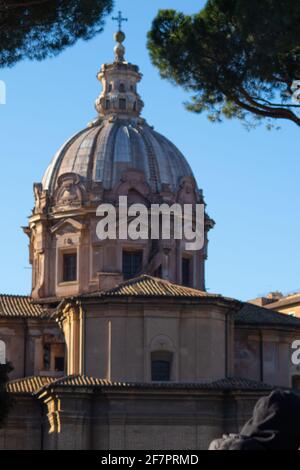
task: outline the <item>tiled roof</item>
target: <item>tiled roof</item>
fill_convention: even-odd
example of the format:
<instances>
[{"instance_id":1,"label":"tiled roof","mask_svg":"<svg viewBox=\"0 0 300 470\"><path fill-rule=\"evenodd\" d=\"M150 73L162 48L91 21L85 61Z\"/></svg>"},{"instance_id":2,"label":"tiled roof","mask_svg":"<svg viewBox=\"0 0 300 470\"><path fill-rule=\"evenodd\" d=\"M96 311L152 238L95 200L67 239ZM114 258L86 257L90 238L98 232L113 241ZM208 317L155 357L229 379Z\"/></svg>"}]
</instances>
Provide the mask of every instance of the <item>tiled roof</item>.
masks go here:
<instances>
[{"instance_id":1,"label":"tiled roof","mask_svg":"<svg viewBox=\"0 0 300 470\"><path fill-rule=\"evenodd\" d=\"M56 379L51 377L39 376L26 378L12 381L7 384L7 391L13 394L21 394L36 395L45 391L60 388L66 388L79 389L86 388L95 390L99 389L126 390L124 389L133 390L204 390L221 391L232 390L265 391L272 390L274 387L268 384L242 378L238 378L234 377L221 379L216 381L193 383L165 382L144 383L134 382L114 382L103 379L79 375L74 375Z\"/></svg>"},{"instance_id":2,"label":"tiled roof","mask_svg":"<svg viewBox=\"0 0 300 470\"><path fill-rule=\"evenodd\" d=\"M142 275L136 278L126 281L120 284L116 287L108 291L91 294L87 294L85 297L159 297L192 298L223 298L222 296L209 293L195 289L178 285L162 279L152 277L148 275Z\"/></svg>"},{"instance_id":3,"label":"tiled roof","mask_svg":"<svg viewBox=\"0 0 300 470\"><path fill-rule=\"evenodd\" d=\"M266 305L266 308L271 309L275 309L283 308L287 306L296 305L300 303L300 294L298 293L296 294L285 297L282 298L277 301L271 302L270 303Z\"/></svg>"},{"instance_id":4,"label":"tiled roof","mask_svg":"<svg viewBox=\"0 0 300 470\"><path fill-rule=\"evenodd\" d=\"M73 375L57 379L48 384L57 387L125 387L127 384L124 382L114 382L99 378L91 377L83 375Z\"/></svg>"},{"instance_id":5,"label":"tiled roof","mask_svg":"<svg viewBox=\"0 0 300 470\"><path fill-rule=\"evenodd\" d=\"M33 303L31 298L26 296L0 295L0 317L13 317L37 318L43 316L43 309L38 305Z\"/></svg>"},{"instance_id":6,"label":"tiled roof","mask_svg":"<svg viewBox=\"0 0 300 470\"><path fill-rule=\"evenodd\" d=\"M38 376L34 377L30 377L16 380L8 382L7 387L7 391L11 393L18 394L31 394L38 391L38 390L56 380L50 377L49 377Z\"/></svg>"},{"instance_id":7,"label":"tiled roof","mask_svg":"<svg viewBox=\"0 0 300 470\"><path fill-rule=\"evenodd\" d=\"M271 385L242 378L238 378L234 377L221 379L216 381L193 383L165 382L142 383L136 382L112 382L103 379L77 375L59 379L44 386L43 389L44 390L60 387L67 388L90 388L95 389L99 388L104 389L137 389L154 390L158 389L197 390L270 390L274 388Z\"/></svg>"},{"instance_id":8,"label":"tiled roof","mask_svg":"<svg viewBox=\"0 0 300 470\"><path fill-rule=\"evenodd\" d=\"M238 325L254 325L279 326L296 328L300 328L300 319L283 314L258 306L249 303L245 303L241 310L236 314L235 319L235 323Z\"/></svg>"}]
</instances>

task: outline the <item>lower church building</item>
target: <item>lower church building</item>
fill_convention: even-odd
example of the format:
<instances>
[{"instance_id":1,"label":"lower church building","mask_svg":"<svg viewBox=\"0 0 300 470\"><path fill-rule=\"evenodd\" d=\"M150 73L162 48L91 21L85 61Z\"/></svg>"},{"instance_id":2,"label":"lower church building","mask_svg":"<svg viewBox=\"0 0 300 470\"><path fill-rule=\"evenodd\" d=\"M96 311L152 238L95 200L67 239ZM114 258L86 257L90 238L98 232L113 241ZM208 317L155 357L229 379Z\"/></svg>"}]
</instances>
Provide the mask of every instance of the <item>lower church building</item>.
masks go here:
<instances>
[{"instance_id":1,"label":"lower church building","mask_svg":"<svg viewBox=\"0 0 300 470\"><path fill-rule=\"evenodd\" d=\"M224 433L236 433L251 414L256 401L277 386L290 388L300 373L291 361L291 344L300 336L300 319L273 311L262 306L208 293L205 288L205 267L208 251L208 234L215 222L205 213L203 249L190 252L182 239L98 239L97 234L97 209L100 204L110 204L119 212L119 197L127 197L129 203L148 207L152 204L204 204L204 197L184 156L170 141L153 129L141 116L144 104L136 88L142 77L138 67L125 61L124 32L116 33L115 61L102 66L98 76L104 88L96 102L97 118L63 145L52 160L41 183L34 185L35 205L24 232L29 237L32 287L31 297L0 295L0 362L10 362L14 366L7 388L13 399L13 406L0 433L0 449L37 449L146 450L207 449L211 441Z\"/></svg>"}]
</instances>

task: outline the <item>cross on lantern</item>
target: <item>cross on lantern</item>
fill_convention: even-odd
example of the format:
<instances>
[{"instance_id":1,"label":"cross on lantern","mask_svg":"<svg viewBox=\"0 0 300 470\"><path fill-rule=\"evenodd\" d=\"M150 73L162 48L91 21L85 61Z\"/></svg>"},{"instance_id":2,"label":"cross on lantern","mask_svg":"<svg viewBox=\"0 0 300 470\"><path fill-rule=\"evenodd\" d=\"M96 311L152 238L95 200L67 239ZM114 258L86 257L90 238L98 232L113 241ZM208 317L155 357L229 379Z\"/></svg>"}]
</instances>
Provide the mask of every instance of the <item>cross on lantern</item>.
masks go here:
<instances>
[{"instance_id":1,"label":"cross on lantern","mask_svg":"<svg viewBox=\"0 0 300 470\"><path fill-rule=\"evenodd\" d=\"M113 17L112 20L114 21L118 21L119 29L120 32L122 29L122 24L123 22L127 22L128 20L127 18L123 18L122 16L122 12L120 10L118 13L118 17Z\"/></svg>"}]
</instances>

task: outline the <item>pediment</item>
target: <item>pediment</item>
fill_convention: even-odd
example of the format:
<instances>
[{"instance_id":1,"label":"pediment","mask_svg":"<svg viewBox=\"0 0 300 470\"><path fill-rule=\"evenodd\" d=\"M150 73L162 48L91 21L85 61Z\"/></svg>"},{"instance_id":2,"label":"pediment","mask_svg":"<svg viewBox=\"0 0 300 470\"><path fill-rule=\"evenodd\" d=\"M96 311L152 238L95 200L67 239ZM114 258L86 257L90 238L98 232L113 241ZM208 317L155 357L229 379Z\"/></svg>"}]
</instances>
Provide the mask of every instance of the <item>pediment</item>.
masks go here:
<instances>
[{"instance_id":1,"label":"pediment","mask_svg":"<svg viewBox=\"0 0 300 470\"><path fill-rule=\"evenodd\" d=\"M69 218L62 221L61 221L51 228L51 232L52 234L56 233L62 235L66 233L76 233L80 232L85 228L85 224L83 224L71 218Z\"/></svg>"}]
</instances>

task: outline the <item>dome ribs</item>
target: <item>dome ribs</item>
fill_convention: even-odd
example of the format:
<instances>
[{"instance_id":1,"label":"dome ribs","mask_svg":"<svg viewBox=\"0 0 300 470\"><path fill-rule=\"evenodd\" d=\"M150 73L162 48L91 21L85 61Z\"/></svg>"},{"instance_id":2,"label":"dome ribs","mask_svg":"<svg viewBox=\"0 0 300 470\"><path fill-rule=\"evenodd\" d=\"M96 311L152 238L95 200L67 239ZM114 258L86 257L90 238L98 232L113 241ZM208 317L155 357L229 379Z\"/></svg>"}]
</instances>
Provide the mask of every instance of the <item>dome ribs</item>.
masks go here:
<instances>
[{"instance_id":1,"label":"dome ribs","mask_svg":"<svg viewBox=\"0 0 300 470\"><path fill-rule=\"evenodd\" d=\"M141 132L141 135L143 139L147 151L148 157L148 163L150 176L150 180L149 182L151 187L153 191L155 191L159 192L161 188L160 187L160 173L158 163L157 161L155 152L150 139L148 137L146 132ZM145 128L141 128L141 130L145 131Z\"/></svg>"},{"instance_id":2,"label":"dome ribs","mask_svg":"<svg viewBox=\"0 0 300 470\"><path fill-rule=\"evenodd\" d=\"M93 182L93 178L95 165L95 160L97 144L100 136L104 126L103 124L99 126L98 131L95 136L91 150L90 155L89 161L88 162L87 175L87 179L88 183L92 183Z\"/></svg>"},{"instance_id":3,"label":"dome ribs","mask_svg":"<svg viewBox=\"0 0 300 470\"><path fill-rule=\"evenodd\" d=\"M144 172L146 180L150 186L153 193L160 193L164 184L174 192L178 191L181 179L186 176L193 176L190 166L179 150L167 138L156 132L145 122L132 120L117 119L113 121L106 120L99 125L85 129L73 137L58 151L46 173L43 181L44 189L48 189L50 196L54 194L59 176L68 173L76 173L87 183L102 183L105 190L111 190L120 182L123 172L129 169L134 169Z\"/></svg>"}]
</instances>

